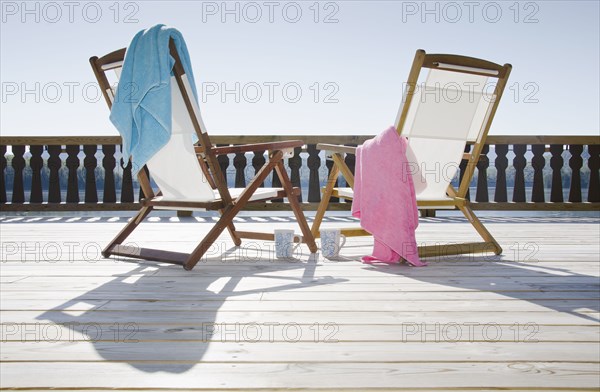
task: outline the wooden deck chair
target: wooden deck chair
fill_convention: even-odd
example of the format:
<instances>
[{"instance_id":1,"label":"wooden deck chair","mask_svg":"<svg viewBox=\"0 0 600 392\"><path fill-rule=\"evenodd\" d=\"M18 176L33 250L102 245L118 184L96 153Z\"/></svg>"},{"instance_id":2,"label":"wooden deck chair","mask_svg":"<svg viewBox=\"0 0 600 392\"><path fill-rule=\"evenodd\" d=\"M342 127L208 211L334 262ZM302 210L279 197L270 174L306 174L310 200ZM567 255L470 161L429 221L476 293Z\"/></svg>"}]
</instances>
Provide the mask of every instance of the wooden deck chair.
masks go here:
<instances>
[{"instance_id":1,"label":"wooden deck chair","mask_svg":"<svg viewBox=\"0 0 600 392\"><path fill-rule=\"evenodd\" d=\"M468 243L424 246L418 248L421 257L491 252L498 254L502 253L502 248L473 212L466 195L488 133L512 68L510 64L500 65L488 61L464 56L441 54L427 54L422 50L417 50L405 89L402 103L395 124L398 133L408 138L407 156L415 187L418 209L459 209L485 241ZM320 144L316 147L329 152L334 163L311 229L314 235L318 236L320 226L331 197L353 200L354 175L344 161L344 154L355 154L355 147ZM454 188L451 183L463 159L469 160L458 189ZM346 236L370 234L361 229L344 229ZM350 187L334 187L340 173ZM464 153L467 142L474 144L470 154ZM422 73L424 68L429 70L424 81Z\"/></svg>"},{"instance_id":2,"label":"wooden deck chair","mask_svg":"<svg viewBox=\"0 0 600 392\"><path fill-rule=\"evenodd\" d=\"M224 230L228 230L236 246L241 245L241 238L260 240L273 240L273 233L256 233L236 230L232 218L249 203L287 197L303 235L302 242L307 244L311 252L317 252L317 247L298 200L300 189L292 186L283 163L284 155L303 144L302 140L221 147L213 147L202 120L198 106L174 44L171 39L170 50L175 62L171 81L173 122L172 135L168 143L150 159L145 168L139 169L138 180L144 194L139 212L103 250L103 256L117 255L182 265L187 271L192 269ZM162 210L215 210L220 212L220 218L196 248L190 254L163 250L140 248L123 245L125 240L153 209ZM223 154L251 152L252 151L269 151L268 161L264 164L245 188L228 188L216 157ZM91 57L90 62L107 103L111 107L116 91L109 82L107 72L113 70L119 78L126 50L121 49L99 58ZM282 183L282 188L260 188L262 183L274 169ZM152 188L146 167L160 190L156 193ZM194 132L199 137L199 146L195 149L192 139Z\"/></svg>"}]
</instances>

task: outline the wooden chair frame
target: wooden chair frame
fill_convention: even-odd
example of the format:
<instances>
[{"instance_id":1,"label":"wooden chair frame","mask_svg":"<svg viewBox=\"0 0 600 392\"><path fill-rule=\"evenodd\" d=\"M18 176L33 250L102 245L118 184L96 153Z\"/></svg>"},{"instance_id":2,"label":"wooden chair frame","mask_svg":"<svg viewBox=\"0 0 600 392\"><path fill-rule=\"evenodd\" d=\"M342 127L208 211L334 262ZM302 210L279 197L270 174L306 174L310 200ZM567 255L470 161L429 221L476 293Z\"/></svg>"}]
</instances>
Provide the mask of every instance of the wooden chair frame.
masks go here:
<instances>
[{"instance_id":1,"label":"wooden chair frame","mask_svg":"<svg viewBox=\"0 0 600 392\"><path fill-rule=\"evenodd\" d=\"M473 212L469 202L466 198L474 171L480 157L495 114L512 68L510 64L501 65L484 60L464 56L444 54L426 54L424 50L417 50L408 78L407 90L403 106L395 126L400 135L407 119L409 108L417 87L417 82L422 68L436 68L471 74L496 77L498 79L494 91L495 99L491 106L489 116L475 142L470 153L465 153L462 158L468 161L461 181L457 190L450 184L447 190L447 195L452 200L417 200L418 209L430 209L435 207L456 208L460 210L482 238L484 242L473 242L456 244L419 246L419 257L436 257L450 255L492 252L497 255L502 253L502 248ZM344 160L344 154L356 154L356 147L343 146L327 144L318 144L316 148L330 152L333 165L318 208L311 230L315 237L319 237L319 229L331 198L332 197L353 200L349 197L339 194L335 186L340 173L352 189L354 185L354 175ZM346 228L341 231L347 236L372 235L361 228ZM488 76L487 70L496 74ZM449 65L454 69L444 68Z\"/></svg>"},{"instance_id":2,"label":"wooden chair frame","mask_svg":"<svg viewBox=\"0 0 600 392\"><path fill-rule=\"evenodd\" d=\"M240 246L242 238L258 240L273 240L275 234L243 231L236 230L232 220L247 203L264 201L287 197L303 235L302 242L307 244L311 252L316 253L317 247L298 200L300 189L292 185L283 163L285 151L302 146L303 142L298 140L240 145L228 147L213 147L208 135L198 122L191 99L184 86L183 77L185 73L173 41L170 40L170 52L175 60L173 72L200 144L196 149L200 166L212 188L218 190L221 199L205 202L186 202L154 200L156 195L153 190L145 167L138 171L138 178L144 197L141 201L142 206L140 210L105 248L101 254L105 257L116 255L182 265L187 270L191 270L198 262L223 231L227 229L236 246ZM221 217L209 232L191 253L185 253L135 247L122 245L125 240L139 225L156 206L162 209L202 209L219 211ZM218 155L253 151L269 151L269 158L242 192L236 199L232 198L217 159ZM124 62L125 48L110 53L100 58L94 56L89 60L109 108L112 108L112 90L105 71L121 67ZM251 197L273 170L277 173L283 188L276 196L249 201Z\"/></svg>"}]
</instances>

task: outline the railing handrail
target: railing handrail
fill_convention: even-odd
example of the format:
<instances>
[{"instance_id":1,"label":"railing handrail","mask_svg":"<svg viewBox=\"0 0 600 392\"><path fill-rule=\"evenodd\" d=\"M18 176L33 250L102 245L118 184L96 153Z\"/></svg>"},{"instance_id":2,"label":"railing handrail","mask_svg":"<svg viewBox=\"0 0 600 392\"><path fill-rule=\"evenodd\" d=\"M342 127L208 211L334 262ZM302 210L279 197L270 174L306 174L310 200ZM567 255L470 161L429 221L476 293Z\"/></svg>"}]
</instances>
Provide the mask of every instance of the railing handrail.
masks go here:
<instances>
[{"instance_id":1,"label":"railing handrail","mask_svg":"<svg viewBox=\"0 0 600 392\"><path fill-rule=\"evenodd\" d=\"M211 135L212 144L239 144L282 141L283 140L302 140L307 144L331 143L338 144L360 144L376 135L304 135L295 134L291 135ZM110 144L117 145L122 143L120 136L0 136L0 145L99 145ZM491 145L502 144L556 144L593 145L600 144L600 136L588 135L488 135L486 143Z\"/></svg>"}]
</instances>

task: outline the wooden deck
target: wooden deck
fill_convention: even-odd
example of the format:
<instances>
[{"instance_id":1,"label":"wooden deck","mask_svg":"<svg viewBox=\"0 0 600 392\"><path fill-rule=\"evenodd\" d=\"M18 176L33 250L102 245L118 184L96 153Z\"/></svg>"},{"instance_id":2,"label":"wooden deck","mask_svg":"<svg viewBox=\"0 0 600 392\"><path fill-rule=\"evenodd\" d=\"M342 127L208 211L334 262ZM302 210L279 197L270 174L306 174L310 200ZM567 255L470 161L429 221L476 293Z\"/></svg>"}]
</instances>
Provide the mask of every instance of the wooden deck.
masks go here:
<instances>
[{"instance_id":1,"label":"wooden deck","mask_svg":"<svg viewBox=\"0 0 600 392\"><path fill-rule=\"evenodd\" d=\"M305 246L295 261L273 261L272 243L248 242L236 250L226 235L192 273L176 266L100 259L99 250L122 226L125 218L46 217L0 217L2 249L1 278L2 329L0 387L8 389L101 389L296 390L566 390L598 390L600 386L599 218L492 218L482 219L504 248L503 256L461 256L431 261L427 268L361 265L357 260L371 249L372 238L350 238L341 259L333 262L309 254ZM132 242L171 250L188 251L208 229L213 218L156 218L142 227ZM457 242L476 238L470 226L455 218L423 218L416 237L423 242ZM237 221L238 227L269 231L279 227L295 227L289 216L271 217L244 216ZM322 227L348 226L349 217L329 217Z\"/></svg>"}]
</instances>

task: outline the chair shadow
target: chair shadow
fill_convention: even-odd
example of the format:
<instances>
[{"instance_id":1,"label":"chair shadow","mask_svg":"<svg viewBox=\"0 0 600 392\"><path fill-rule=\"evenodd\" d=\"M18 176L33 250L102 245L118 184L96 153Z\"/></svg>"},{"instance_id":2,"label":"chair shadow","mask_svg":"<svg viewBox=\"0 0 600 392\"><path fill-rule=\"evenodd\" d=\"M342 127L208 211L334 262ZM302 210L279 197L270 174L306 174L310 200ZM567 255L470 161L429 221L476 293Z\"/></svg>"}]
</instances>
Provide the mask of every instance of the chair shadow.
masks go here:
<instances>
[{"instance_id":1,"label":"chair shadow","mask_svg":"<svg viewBox=\"0 0 600 392\"><path fill-rule=\"evenodd\" d=\"M348 281L331 277L315 277L317 254L299 259L256 264L249 268L230 268L239 262L225 260L221 257L199 263L193 271L185 271L179 266L158 263L123 260L118 261L137 264L136 268L106 283L41 314L37 319L56 324L69 329L74 339L90 342L98 355L106 361L124 362L135 368L145 372L183 373L189 370L202 360L212 342L221 342L220 328L225 324L234 329L241 324L258 322L252 319L231 321L222 321L217 319L221 307L228 299L245 296L250 300L259 300L264 293L292 290L307 285L325 285ZM246 278L266 278L265 287L238 288ZM231 256L236 254L236 248L230 248L223 255ZM299 271L292 274L276 275L282 271ZM236 340L236 336L227 335L227 342ZM270 323L278 320L263 320ZM243 304L244 300L234 302Z\"/></svg>"},{"instance_id":2,"label":"chair shadow","mask_svg":"<svg viewBox=\"0 0 600 392\"><path fill-rule=\"evenodd\" d=\"M382 264L370 264L363 267L376 270L386 274L402 275L422 282L471 291L482 291L494 293L505 297L529 302L547 309L572 315L588 320L599 322L598 318L588 314L600 312L600 279L596 276L575 273L565 268L560 268L536 265L535 262L521 262L513 260L507 256L491 256L487 255L479 256L470 255L468 264L475 271L483 271L487 266L494 267L494 272L492 276L479 273L472 277L452 276L452 269L448 267L448 274L430 273L431 270L436 268L436 263L443 261L450 263L456 262L457 258L451 256L441 257L436 260L426 259L428 266L416 268L405 263L392 265ZM573 282L560 282L560 277L573 278ZM565 292L578 293L572 297L568 295L564 296Z\"/></svg>"}]
</instances>

